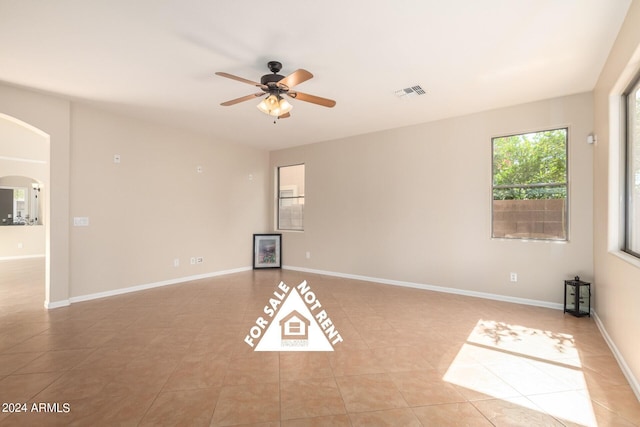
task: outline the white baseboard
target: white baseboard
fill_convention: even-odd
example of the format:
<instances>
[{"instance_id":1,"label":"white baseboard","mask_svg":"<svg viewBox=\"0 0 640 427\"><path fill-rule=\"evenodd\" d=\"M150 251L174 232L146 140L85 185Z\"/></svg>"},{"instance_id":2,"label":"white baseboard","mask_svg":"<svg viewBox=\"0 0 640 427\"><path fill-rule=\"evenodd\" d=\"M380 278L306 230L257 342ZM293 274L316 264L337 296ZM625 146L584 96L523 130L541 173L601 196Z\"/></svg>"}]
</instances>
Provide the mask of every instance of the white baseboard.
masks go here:
<instances>
[{"instance_id":1,"label":"white baseboard","mask_svg":"<svg viewBox=\"0 0 640 427\"><path fill-rule=\"evenodd\" d=\"M68 299L66 300L57 301L53 302L45 301L43 306L47 309L54 309L68 306L70 305L70 301Z\"/></svg>"},{"instance_id":2,"label":"white baseboard","mask_svg":"<svg viewBox=\"0 0 640 427\"><path fill-rule=\"evenodd\" d=\"M602 335L617 361L622 371L634 393L637 399L640 401L640 384L631 371L625 360L617 348L617 347L609 335L600 319L595 311L592 311L593 317L596 324Z\"/></svg>"},{"instance_id":3,"label":"white baseboard","mask_svg":"<svg viewBox=\"0 0 640 427\"><path fill-rule=\"evenodd\" d=\"M112 290L96 293L72 297L67 300L52 302L45 301L45 308L52 309L67 306L71 304L86 301L124 294L144 290L171 285L209 278L225 275L252 270L252 267L243 267L239 268L202 274L183 277L157 282Z\"/></svg>"},{"instance_id":4,"label":"white baseboard","mask_svg":"<svg viewBox=\"0 0 640 427\"><path fill-rule=\"evenodd\" d=\"M43 254L37 254L35 255L28 255L14 256L0 257L0 262L3 261L9 261L25 259L42 258L46 256Z\"/></svg>"},{"instance_id":5,"label":"white baseboard","mask_svg":"<svg viewBox=\"0 0 640 427\"><path fill-rule=\"evenodd\" d=\"M482 292L424 284L364 276L342 273L291 266L284 266L281 268L290 270L343 278L365 281L397 286L407 287L439 292L468 296L501 301L540 307L563 310L563 304L537 300L507 296Z\"/></svg>"}]
</instances>

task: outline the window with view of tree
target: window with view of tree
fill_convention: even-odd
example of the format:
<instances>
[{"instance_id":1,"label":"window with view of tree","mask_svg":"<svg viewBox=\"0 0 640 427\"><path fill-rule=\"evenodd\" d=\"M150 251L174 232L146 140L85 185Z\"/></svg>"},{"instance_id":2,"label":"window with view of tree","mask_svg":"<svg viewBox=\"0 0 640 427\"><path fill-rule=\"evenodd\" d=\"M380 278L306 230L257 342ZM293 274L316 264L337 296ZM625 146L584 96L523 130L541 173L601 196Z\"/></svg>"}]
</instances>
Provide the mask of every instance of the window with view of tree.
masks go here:
<instances>
[{"instance_id":1,"label":"window with view of tree","mask_svg":"<svg viewBox=\"0 0 640 427\"><path fill-rule=\"evenodd\" d=\"M567 240L567 150L568 128L550 130L493 138L492 143L493 163L492 172L493 178L492 237L498 238Z\"/></svg>"},{"instance_id":2,"label":"window with view of tree","mask_svg":"<svg viewBox=\"0 0 640 427\"><path fill-rule=\"evenodd\" d=\"M277 175L278 199L278 212L277 216L278 220L277 226L278 230L290 230L303 231L303 226L305 189L304 191L305 171L305 164L287 166L279 167Z\"/></svg>"},{"instance_id":3,"label":"window with view of tree","mask_svg":"<svg viewBox=\"0 0 640 427\"><path fill-rule=\"evenodd\" d=\"M626 227L625 251L637 257L640 257L640 78L638 78L625 95L627 109L626 114L627 126L626 145L627 143L626 157L626 187L627 191L626 206L626 219L625 223Z\"/></svg>"}]
</instances>

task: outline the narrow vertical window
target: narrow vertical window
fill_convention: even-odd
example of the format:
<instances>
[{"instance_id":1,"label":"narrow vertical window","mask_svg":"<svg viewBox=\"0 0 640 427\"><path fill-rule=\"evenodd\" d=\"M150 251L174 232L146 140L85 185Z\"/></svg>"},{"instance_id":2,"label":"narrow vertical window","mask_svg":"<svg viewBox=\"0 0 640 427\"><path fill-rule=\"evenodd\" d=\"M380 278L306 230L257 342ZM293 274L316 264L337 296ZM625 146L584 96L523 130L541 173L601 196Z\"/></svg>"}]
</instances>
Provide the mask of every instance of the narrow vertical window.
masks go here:
<instances>
[{"instance_id":1,"label":"narrow vertical window","mask_svg":"<svg viewBox=\"0 0 640 427\"><path fill-rule=\"evenodd\" d=\"M305 187L305 164L287 166L279 167L277 175L278 201L277 228L280 230L292 230L303 231Z\"/></svg>"},{"instance_id":2,"label":"narrow vertical window","mask_svg":"<svg viewBox=\"0 0 640 427\"><path fill-rule=\"evenodd\" d=\"M492 238L500 238L558 240L567 240L568 231L567 218L567 150L568 128L551 130L493 138L492 142L493 162Z\"/></svg>"},{"instance_id":3,"label":"narrow vertical window","mask_svg":"<svg viewBox=\"0 0 640 427\"><path fill-rule=\"evenodd\" d=\"M626 237L624 250L629 253L640 258L640 77L631 86L625 95L626 99L626 172L626 190L627 196L626 200L625 219Z\"/></svg>"}]
</instances>

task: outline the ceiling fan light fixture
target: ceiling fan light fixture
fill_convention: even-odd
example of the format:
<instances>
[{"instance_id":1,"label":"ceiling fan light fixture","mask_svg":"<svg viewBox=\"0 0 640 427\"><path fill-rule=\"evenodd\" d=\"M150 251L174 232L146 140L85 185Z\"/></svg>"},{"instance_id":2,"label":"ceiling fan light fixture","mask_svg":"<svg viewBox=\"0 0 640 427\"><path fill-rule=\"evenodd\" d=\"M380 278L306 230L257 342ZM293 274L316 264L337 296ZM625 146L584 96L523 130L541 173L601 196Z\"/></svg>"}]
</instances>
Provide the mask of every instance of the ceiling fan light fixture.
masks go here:
<instances>
[{"instance_id":1,"label":"ceiling fan light fixture","mask_svg":"<svg viewBox=\"0 0 640 427\"><path fill-rule=\"evenodd\" d=\"M287 100L281 97L280 100L279 104L281 112L281 114L285 114L289 112L290 112L293 107Z\"/></svg>"},{"instance_id":2,"label":"ceiling fan light fixture","mask_svg":"<svg viewBox=\"0 0 640 427\"><path fill-rule=\"evenodd\" d=\"M277 117L287 113L292 110L292 105L279 95L277 94L271 94L262 100L257 106L259 110L266 114Z\"/></svg>"}]
</instances>

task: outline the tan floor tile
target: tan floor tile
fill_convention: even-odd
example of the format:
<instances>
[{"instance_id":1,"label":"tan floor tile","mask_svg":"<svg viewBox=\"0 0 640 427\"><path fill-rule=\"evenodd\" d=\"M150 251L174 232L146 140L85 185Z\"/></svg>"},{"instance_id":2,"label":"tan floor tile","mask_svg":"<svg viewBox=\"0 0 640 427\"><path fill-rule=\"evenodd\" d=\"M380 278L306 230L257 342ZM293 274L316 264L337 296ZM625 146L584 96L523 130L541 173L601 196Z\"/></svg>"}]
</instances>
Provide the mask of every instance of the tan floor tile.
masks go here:
<instances>
[{"instance_id":1,"label":"tan floor tile","mask_svg":"<svg viewBox=\"0 0 640 427\"><path fill-rule=\"evenodd\" d=\"M31 362L46 353L42 352L37 352L33 353L22 353L4 354L0 354L0 376L8 375L13 373Z\"/></svg>"},{"instance_id":2,"label":"tan floor tile","mask_svg":"<svg viewBox=\"0 0 640 427\"><path fill-rule=\"evenodd\" d=\"M234 426L237 427L280 427L281 423L278 421L274 421L272 422L257 423L245 424L241 424Z\"/></svg>"},{"instance_id":3,"label":"tan floor tile","mask_svg":"<svg viewBox=\"0 0 640 427\"><path fill-rule=\"evenodd\" d=\"M526 398L523 397L500 400L496 399L477 401L472 403L487 419L497 427L509 427L520 426L524 427L537 426L552 426L563 427L562 423L543 411Z\"/></svg>"},{"instance_id":4,"label":"tan floor tile","mask_svg":"<svg viewBox=\"0 0 640 427\"><path fill-rule=\"evenodd\" d=\"M2 340L7 340L12 344L6 347L8 348L1 350L6 354L23 353L44 352L57 349L60 349L60 345L56 340L56 336L46 335L37 335L24 340L17 340L12 337L7 337Z\"/></svg>"},{"instance_id":5,"label":"tan floor tile","mask_svg":"<svg viewBox=\"0 0 640 427\"><path fill-rule=\"evenodd\" d=\"M99 396L65 402L69 404L69 413L30 413L12 417L3 425L11 425L24 426L28 425L49 426L83 426L96 425L98 420L103 425L137 426L156 396L154 394L143 396L125 396L114 398Z\"/></svg>"},{"instance_id":6,"label":"tan floor tile","mask_svg":"<svg viewBox=\"0 0 640 427\"><path fill-rule=\"evenodd\" d=\"M27 406L29 407L28 412L20 413L7 414L8 416L3 420L0 418L3 427L10 427L14 426L18 427L29 426L70 426L74 417L69 413L65 413L62 404L56 407L50 406L48 410L43 409L41 411L34 408L39 408L38 404L33 408L32 403L28 401Z\"/></svg>"},{"instance_id":7,"label":"tan floor tile","mask_svg":"<svg viewBox=\"0 0 640 427\"><path fill-rule=\"evenodd\" d=\"M351 427L352 425L348 415L332 415L334 416L329 416L288 420L284 420L280 423L282 427Z\"/></svg>"},{"instance_id":8,"label":"tan floor tile","mask_svg":"<svg viewBox=\"0 0 640 427\"><path fill-rule=\"evenodd\" d=\"M635 423L608 409L599 404L598 402L592 401L592 407L597 423L598 427L638 427L640 424Z\"/></svg>"},{"instance_id":9,"label":"tan floor tile","mask_svg":"<svg viewBox=\"0 0 640 427\"><path fill-rule=\"evenodd\" d=\"M610 353L608 346L597 328L593 328L587 333L576 334L576 346L581 357L585 357L609 355Z\"/></svg>"},{"instance_id":10,"label":"tan floor tile","mask_svg":"<svg viewBox=\"0 0 640 427\"><path fill-rule=\"evenodd\" d=\"M111 396L118 396L128 394L142 394L146 393L159 392L162 388L179 363L180 357L172 353L168 354L156 353L143 353L142 355L133 359L123 368L113 373L102 389L102 393Z\"/></svg>"},{"instance_id":11,"label":"tan floor tile","mask_svg":"<svg viewBox=\"0 0 640 427\"><path fill-rule=\"evenodd\" d=\"M220 334L215 331L201 330L193 339L188 350L192 354L201 354L205 353L210 354L225 355L229 355L233 348L237 346L235 334L231 335Z\"/></svg>"},{"instance_id":12,"label":"tan floor tile","mask_svg":"<svg viewBox=\"0 0 640 427\"><path fill-rule=\"evenodd\" d=\"M417 347L406 347L390 347L376 348L372 350L378 364L388 372L414 371L431 369L434 367L423 357L423 353Z\"/></svg>"},{"instance_id":13,"label":"tan floor tile","mask_svg":"<svg viewBox=\"0 0 640 427\"><path fill-rule=\"evenodd\" d=\"M59 373L34 373L30 374L20 374L6 376L0 380L0 402L25 402L36 395L56 381L62 375Z\"/></svg>"},{"instance_id":14,"label":"tan floor tile","mask_svg":"<svg viewBox=\"0 0 640 427\"><path fill-rule=\"evenodd\" d=\"M384 369L377 360L372 350L367 349L363 350L357 350L337 351L329 355L329 359L333 372L335 376L341 376L358 375L380 373L384 373Z\"/></svg>"},{"instance_id":15,"label":"tan floor tile","mask_svg":"<svg viewBox=\"0 0 640 427\"><path fill-rule=\"evenodd\" d=\"M349 415L353 427L374 427L378 426L383 427L387 426L392 427L400 426L407 427L421 427L422 425L411 409L408 408L404 409L395 409L379 411L354 414Z\"/></svg>"},{"instance_id":16,"label":"tan floor tile","mask_svg":"<svg viewBox=\"0 0 640 427\"><path fill-rule=\"evenodd\" d=\"M590 398L605 408L640 426L640 403L631 389L627 386L611 386L598 389L589 387L588 391Z\"/></svg>"},{"instance_id":17,"label":"tan floor tile","mask_svg":"<svg viewBox=\"0 0 640 427\"><path fill-rule=\"evenodd\" d=\"M94 351L85 359L74 367L74 369L85 370L112 370L123 369L133 360L142 356L145 346L136 346L122 345L124 346L108 347L99 348Z\"/></svg>"},{"instance_id":18,"label":"tan floor tile","mask_svg":"<svg viewBox=\"0 0 640 427\"><path fill-rule=\"evenodd\" d=\"M468 400L475 400L520 397L521 394L482 365L464 365L460 366L454 363L446 372L443 377L445 381L456 386L457 390Z\"/></svg>"},{"instance_id":19,"label":"tan floor tile","mask_svg":"<svg viewBox=\"0 0 640 427\"><path fill-rule=\"evenodd\" d=\"M280 355L280 381L291 381L312 378L320 378L333 377L333 373L328 355L323 352L282 352Z\"/></svg>"},{"instance_id":20,"label":"tan floor tile","mask_svg":"<svg viewBox=\"0 0 640 427\"><path fill-rule=\"evenodd\" d=\"M160 332L149 344L146 348L147 351L152 353L167 354L184 354L188 349L192 343L198 331L179 329L171 329L171 330Z\"/></svg>"},{"instance_id":21,"label":"tan floor tile","mask_svg":"<svg viewBox=\"0 0 640 427\"><path fill-rule=\"evenodd\" d=\"M423 358L429 362L433 367L443 371L448 370L455 360L457 364L459 366L466 363L477 364L477 360L473 359L465 360L460 358L460 353L462 348L462 344L453 338L446 338L440 337L439 339L433 340L426 344L415 346L420 350L423 355Z\"/></svg>"},{"instance_id":22,"label":"tan floor tile","mask_svg":"<svg viewBox=\"0 0 640 427\"><path fill-rule=\"evenodd\" d=\"M98 420L106 425L114 425L129 426L138 425L156 397L155 393L144 394L112 397L114 396L99 395L89 398L69 402L71 407L71 413L73 420L70 424L72 426L84 426L94 424Z\"/></svg>"},{"instance_id":23,"label":"tan floor tile","mask_svg":"<svg viewBox=\"0 0 640 427\"><path fill-rule=\"evenodd\" d=\"M337 382L348 412L364 412L396 408L407 407L407 403L404 399L392 380L387 374L370 374L365 375L342 377L336 377Z\"/></svg>"},{"instance_id":24,"label":"tan floor tile","mask_svg":"<svg viewBox=\"0 0 640 427\"><path fill-rule=\"evenodd\" d=\"M535 405L558 420L565 424L570 423L578 425L598 427L598 423L594 412L593 403L590 399L587 393L576 391L568 391L556 393L542 394L527 397Z\"/></svg>"},{"instance_id":25,"label":"tan floor tile","mask_svg":"<svg viewBox=\"0 0 640 427\"><path fill-rule=\"evenodd\" d=\"M208 426L210 425L214 410L220 390L219 388L206 388L195 390L185 390L160 393L155 400L140 423L140 426L175 425L194 426Z\"/></svg>"},{"instance_id":26,"label":"tan floor tile","mask_svg":"<svg viewBox=\"0 0 640 427\"><path fill-rule=\"evenodd\" d=\"M466 401L465 397L461 394L455 386L443 380L438 371L433 369L424 371L413 371L394 373L390 373L389 375L399 390L409 406L421 406L447 403L462 402Z\"/></svg>"},{"instance_id":27,"label":"tan floor tile","mask_svg":"<svg viewBox=\"0 0 640 427\"><path fill-rule=\"evenodd\" d=\"M108 383L113 376L115 372L114 370L71 370L57 375L57 379L51 384L37 395L36 398L45 401L56 401L60 400L67 401L81 399L99 395L102 391L106 383Z\"/></svg>"},{"instance_id":28,"label":"tan floor tile","mask_svg":"<svg viewBox=\"0 0 640 427\"><path fill-rule=\"evenodd\" d=\"M471 403L464 402L462 403L455 403L418 407L412 408L413 412L424 426L439 426L462 427L477 427L486 426L488 427L492 425Z\"/></svg>"},{"instance_id":29,"label":"tan floor tile","mask_svg":"<svg viewBox=\"0 0 640 427\"><path fill-rule=\"evenodd\" d=\"M374 334L378 331L386 330L389 331L395 331L383 316L377 315L365 316L367 315L350 315L349 320L360 333L369 335L370 334Z\"/></svg>"},{"instance_id":30,"label":"tan floor tile","mask_svg":"<svg viewBox=\"0 0 640 427\"><path fill-rule=\"evenodd\" d=\"M252 384L229 386L223 386L220 392L219 398L213 415L212 426L226 426L231 425L278 421L280 418L280 410L279 387L278 383L262 383L258 384Z\"/></svg>"},{"instance_id":31,"label":"tan floor tile","mask_svg":"<svg viewBox=\"0 0 640 427\"><path fill-rule=\"evenodd\" d=\"M627 385L628 382L612 354L608 354L610 355L585 357L581 358L581 361L585 377L590 377L590 380L598 383L603 386Z\"/></svg>"},{"instance_id":32,"label":"tan floor tile","mask_svg":"<svg viewBox=\"0 0 640 427\"><path fill-rule=\"evenodd\" d=\"M370 348L379 348L400 347L408 344L406 337L402 336L396 331L392 329L382 329L380 330L373 330L365 334L361 333L362 338Z\"/></svg>"},{"instance_id":33,"label":"tan floor tile","mask_svg":"<svg viewBox=\"0 0 640 427\"><path fill-rule=\"evenodd\" d=\"M564 382L557 377L550 376L526 360L516 357L512 357L502 363L486 365L486 367L499 378L523 395L529 395L573 390L575 387Z\"/></svg>"},{"instance_id":34,"label":"tan floor tile","mask_svg":"<svg viewBox=\"0 0 640 427\"><path fill-rule=\"evenodd\" d=\"M224 381L224 385L254 384L257 383L271 383L279 381L279 355L275 352L251 352L240 357L231 358L229 363L227 372Z\"/></svg>"},{"instance_id":35,"label":"tan floor tile","mask_svg":"<svg viewBox=\"0 0 640 427\"><path fill-rule=\"evenodd\" d=\"M94 349L79 349L77 350L59 350L46 352L38 358L32 361L17 371L15 372L18 373L58 372L63 371L70 370L83 361L88 358L91 353L95 351Z\"/></svg>"},{"instance_id":36,"label":"tan floor tile","mask_svg":"<svg viewBox=\"0 0 640 427\"><path fill-rule=\"evenodd\" d=\"M345 405L337 385L333 378L315 378L310 379L291 381L285 381L281 383L280 388L281 412L281 419L308 418L329 415L342 414L346 414Z\"/></svg>"},{"instance_id":37,"label":"tan floor tile","mask_svg":"<svg viewBox=\"0 0 640 427\"><path fill-rule=\"evenodd\" d=\"M185 356L173 372L163 387L163 391L183 390L214 387L222 385L229 365L229 360L225 358L217 358L215 354L195 354Z\"/></svg>"}]
</instances>

